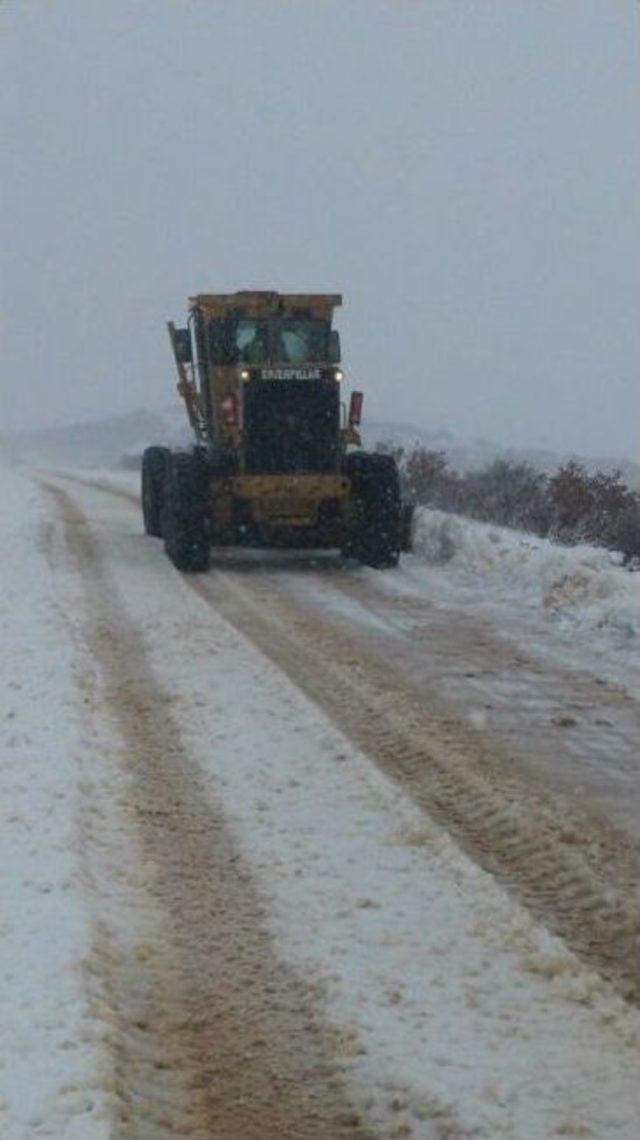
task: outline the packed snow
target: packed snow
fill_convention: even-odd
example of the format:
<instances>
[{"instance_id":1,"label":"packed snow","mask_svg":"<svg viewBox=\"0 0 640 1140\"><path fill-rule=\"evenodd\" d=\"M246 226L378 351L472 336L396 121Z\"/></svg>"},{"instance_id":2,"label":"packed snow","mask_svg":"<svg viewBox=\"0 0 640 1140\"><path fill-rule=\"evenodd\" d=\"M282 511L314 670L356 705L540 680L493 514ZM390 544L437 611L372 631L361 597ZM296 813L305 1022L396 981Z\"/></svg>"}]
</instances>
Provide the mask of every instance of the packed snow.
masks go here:
<instances>
[{"instance_id":1,"label":"packed snow","mask_svg":"<svg viewBox=\"0 0 640 1140\"><path fill-rule=\"evenodd\" d=\"M5 1140L22 1140L46 1136L61 1140L105 1140L109 1133L105 1113L105 1059L85 991L83 972L91 949L92 932L84 897L77 829L78 771L81 696L76 682L74 650L63 609L65 602L60 579L47 560L54 528L43 498L31 483L3 468L0 618L2 692L0 770L0 861L3 871L0 953L0 1133Z\"/></svg>"}]
</instances>

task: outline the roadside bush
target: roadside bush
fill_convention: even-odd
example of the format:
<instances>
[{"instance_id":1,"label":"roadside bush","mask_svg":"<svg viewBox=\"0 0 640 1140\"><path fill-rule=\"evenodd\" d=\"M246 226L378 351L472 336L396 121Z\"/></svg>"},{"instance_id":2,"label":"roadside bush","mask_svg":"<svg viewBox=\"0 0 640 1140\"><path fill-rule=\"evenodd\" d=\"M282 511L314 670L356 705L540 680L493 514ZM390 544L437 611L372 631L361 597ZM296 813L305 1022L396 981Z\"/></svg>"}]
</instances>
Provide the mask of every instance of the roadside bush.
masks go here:
<instances>
[{"instance_id":1,"label":"roadside bush","mask_svg":"<svg viewBox=\"0 0 640 1140\"><path fill-rule=\"evenodd\" d=\"M404 469L405 482L410 495L415 501L433 503L441 490L446 479L448 468L445 452L428 450L420 446L416 446L407 457Z\"/></svg>"},{"instance_id":2,"label":"roadside bush","mask_svg":"<svg viewBox=\"0 0 640 1140\"><path fill-rule=\"evenodd\" d=\"M468 493L475 517L507 526L544 533L548 531L549 515L546 476L525 463L515 463L498 459L480 471L467 474Z\"/></svg>"},{"instance_id":3,"label":"roadside bush","mask_svg":"<svg viewBox=\"0 0 640 1140\"><path fill-rule=\"evenodd\" d=\"M460 474L449 466L446 452L427 449L418 444L409 451L381 441L376 449L394 455L398 464L404 495L415 503L534 533L565 544L589 543L622 552L624 565L640 566L640 496L624 483L620 471L588 473L582 465L574 461L562 465L549 477L523 462L498 459L479 470Z\"/></svg>"}]
</instances>

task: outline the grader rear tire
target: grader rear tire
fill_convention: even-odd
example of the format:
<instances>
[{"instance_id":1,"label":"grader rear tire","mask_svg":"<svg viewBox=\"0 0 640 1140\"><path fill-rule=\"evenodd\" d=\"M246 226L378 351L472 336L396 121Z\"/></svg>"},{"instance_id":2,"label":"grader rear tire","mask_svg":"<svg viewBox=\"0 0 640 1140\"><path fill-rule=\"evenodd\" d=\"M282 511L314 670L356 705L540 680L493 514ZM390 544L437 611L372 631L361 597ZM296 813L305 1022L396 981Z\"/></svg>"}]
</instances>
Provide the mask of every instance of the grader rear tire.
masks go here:
<instances>
[{"instance_id":1,"label":"grader rear tire","mask_svg":"<svg viewBox=\"0 0 640 1140\"><path fill-rule=\"evenodd\" d=\"M184 572L202 572L208 569L210 564L210 544L205 507L206 473L198 455L169 453L166 463L162 526L166 553L176 568Z\"/></svg>"}]
</instances>

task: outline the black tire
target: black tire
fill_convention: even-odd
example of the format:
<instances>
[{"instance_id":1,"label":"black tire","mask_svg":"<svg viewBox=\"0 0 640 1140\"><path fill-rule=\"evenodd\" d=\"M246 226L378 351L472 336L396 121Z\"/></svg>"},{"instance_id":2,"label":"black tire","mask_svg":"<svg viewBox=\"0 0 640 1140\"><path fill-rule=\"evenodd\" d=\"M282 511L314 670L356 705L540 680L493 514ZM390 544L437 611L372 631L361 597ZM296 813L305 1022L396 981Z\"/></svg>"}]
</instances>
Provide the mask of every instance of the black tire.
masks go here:
<instances>
[{"instance_id":1,"label":"black tire","mask_svg":"<svg viewBox=\"0 0 640 1140\"><path fill-rule=\"evenodd\" d=\"M410 503L401 503L400 514L400 550L404 552L409 552L413 550L413 531L414 505Z\"/></svg>"},{"instance_id":2,"label":"black tire","mask_svg":"<svg viewBox=\"0 0 640 1140\"><path fill-rule=\"evenodd\" d=\"M210 548L205 507L205 499L207 482L206 471L199 455L169 453L165 466L162 529L166 553L176 568L184 572L201 572L208 569L210 562Z\"/></svg>"},{"instance_id":3,"label":"black tire","mask_svg":"<svg viewBox=\"0 0 640 1140\"><path fill-rule=\"evenodd\" d=\"M155 446L145 449L142 458L141 481L141 498L144 527L146 534L156 537L162 537L162 508L164 488L164 476L167 458L170 454L169 448Z\"/></svg>"},{"instance_id":4,"label":"black tire","mask_svg":"<svg viewBox=\"0 0 640 1140\"><path fill-rule=\"evenodd\" d=\"M401 542L401 510L399 476L394 457L381 454L354 453L346 457L344 472L350 478L357 508L357 529L344 553L374 568L394 567L398 564Z\"/></svg>"}]
</instances>

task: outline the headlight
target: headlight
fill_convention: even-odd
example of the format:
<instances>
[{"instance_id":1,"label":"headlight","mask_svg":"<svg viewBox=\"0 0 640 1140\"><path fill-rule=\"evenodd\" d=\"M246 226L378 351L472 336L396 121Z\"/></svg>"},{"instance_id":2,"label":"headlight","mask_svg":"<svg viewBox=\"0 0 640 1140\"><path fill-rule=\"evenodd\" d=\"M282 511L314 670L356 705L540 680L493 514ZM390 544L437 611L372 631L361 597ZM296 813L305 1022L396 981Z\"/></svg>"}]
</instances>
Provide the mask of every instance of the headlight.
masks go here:
<instances>
[{"instance_id":1,"label":"headlight","mask_svg":"<svg viewBox=\"0 0 640 1140\"><path fill-rule=\"evenodd\" d=\"M336 369L334 372L334 379L339 382L343 380L344 376L344 372L340 369Z\"/></svg>"},{"instance_id":2,"label":"headlight","mask_svg":"<svg viewBox=\"0 0 640 1140\"><path fill-rule=\"evenodd\" d=\"M242 369L240 373L240 377L242 381L248 381L250 378L250 371L247 369Z\"/></svg>"}]
</instances>

